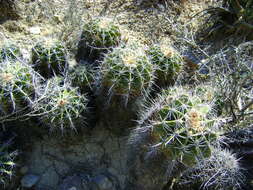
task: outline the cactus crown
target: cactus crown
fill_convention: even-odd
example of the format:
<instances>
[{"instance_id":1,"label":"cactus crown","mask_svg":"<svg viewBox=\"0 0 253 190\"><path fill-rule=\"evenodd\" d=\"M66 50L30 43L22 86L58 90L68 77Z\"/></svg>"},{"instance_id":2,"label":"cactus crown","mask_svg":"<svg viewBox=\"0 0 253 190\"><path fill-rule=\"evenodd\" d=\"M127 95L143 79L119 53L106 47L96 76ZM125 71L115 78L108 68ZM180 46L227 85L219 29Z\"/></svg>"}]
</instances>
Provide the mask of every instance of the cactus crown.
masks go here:
<instances>
[{"instance_id":1,"label":"cactus crown","mask_svg":"<svg viewBox=\"0 0 253 190\"><path fill-rule=\"evenodd\" d=\"M133 45L129 45L115 48L109 53L105 57L102 66L101 65L102 85L112 90L112 92L119 95L136 96L140 96L151 87L152 82L154 78L153 67L148 58L145 54L142 49L135 44Z\"/></svg>"},{"instance_id":2,"label":"cactus crown","mask_svg":"<svg viewBox=\"0 0 253 190\"><path fill-rule=\"evenodd\" d=\"M182 68L182 58L178 52L173 48L171 46L164 44L160 44L162 45L153 45L148 51L148 53L150 57L153 64L157 67L157 72L156 70L158 81L159 82L163 84L168 84L174 83L174 82L177 78L178 75Z\"/></svg>"},{"instance_id":3,"label":"cactus crown","mask_svg":"<svg viewBox=\"0 0 253 190\"><path fill-rule=\"evenodd\" d=\"M180 87L168 90L164 90L158 101L145 112L144 111L143 117L139 122L142 127L151 126L151 130L150 132L152 139L153 147L157 147L161 151L170 158L180 161L187 165L191 165L195 163L197 156L201 156L206 157L210 155L210 151L209 144L216 138L216 134L210 129L214 124L214 120L208 118L208 113L210 112L211 106L205 103L195 94L190 93Z\"/></svg>"},{"instance_id":4,"label":"cactus crown","mask_svg":"<svg viewBox=\"0 0 253 190\"><path fill-rule=\"evenodd\" d=\"M82 113L86 110L87 103L87 99L85 95L79 94L78 89L71 87L69 82L65 81L64 82L62 78L56 77L50 79L45 87L43 96L39 98L41 99L34 107L35 110L44 122L49 124L52 130L56 128L64 129L64 127L68 126L72 129L75 129L75 122L82 117Z\"/></svg>"},{"instance_id":5,"label":"cactus crown","mask_svg":"<svg viewBox=\"0 0 253 190\"><path fill-rule=\"evenodd\" d=\"M83 33L82 37L86 42L88 46L96 48L107 48L118 45L121 37L121 35L119 27L111 19L107 18L97 18L93 20L92 20L84 25L83 29Z\"/></svg>"},{"instance_id":6,"label":"cactus crown","mask_svg":"<svg viewBox=\"0 0 253 190\"><path fill-rule=\"evenodd\" d=\"M32 61L34 65L34 69L40 73L43 77L48 78L52 77L52 76L60 74L63 75L66 70L68 65L67 64L67 53L65 48L63 44L57 41L52 41L48 40L44 42L41 42L35 45L32 51Z\"/></svg>"}]
</instances>

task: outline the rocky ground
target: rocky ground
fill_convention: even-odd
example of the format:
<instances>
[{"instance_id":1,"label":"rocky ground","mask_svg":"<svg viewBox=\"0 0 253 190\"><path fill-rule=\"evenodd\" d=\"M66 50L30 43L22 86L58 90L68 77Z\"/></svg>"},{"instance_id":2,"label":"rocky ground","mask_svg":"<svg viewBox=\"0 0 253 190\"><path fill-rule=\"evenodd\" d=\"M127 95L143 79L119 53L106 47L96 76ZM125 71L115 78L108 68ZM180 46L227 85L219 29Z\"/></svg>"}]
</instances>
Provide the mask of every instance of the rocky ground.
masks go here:
<instances>
[{"instance_id":1,"label":"rocky ground","mask_svg":"<svg viewBox=\"0 0 253 190\"><path fill-rule=\"evenodd\" d=\"M128 146L128 138L132 126L136 125L136 115L131 113L137 109L140 103L136 101L138 106L129 108L128 112L120 107L114 107L110 110L103 109L99 102L94 103L97 114L84 126L84 131L70 135L54 133L48 133L47 129L30 130L27 126L36 125L44 127L36 121L26 122L22 121L21 126L16 126L16 123L10 123L18 130L10 136L16 136L17 141L15 144L22 158L18 159L17 173L13 176L15 183L11 184L9 190L23 190L27 189L38 190L137 190L152 190L169 189L166 185L166 179L159 176L158 172L166 172L168 164L155 160L163 166L156 168L144 169L143 162L144 158ZM17 4L15 10L17 14L0 17L0 45L14 42L22 48L25 59L30 60L30 48L41 39L58 39L64 41L69 51L70 64L76 65L75 55L83 24L87 19L99 16L113 18L131 38L138 39L147 45L161 41L165 41L177 46L190 64L195 65L202 61L203 56L199 56L195 51L199 51L190 37L194 32L198 32L200 27L203 22L203 18L193 17L198 13L214 3L210 0L177 0L173 1L159 0L83 0L39 0L35 1L29 0L20 0ZM230 139L226 144L231 150L237 153L248 176L252 177L252 161L253 156L252 129L241 130L240 138L233 133L227 133ZM205 41L203 51L211 52L227 42L222 41L210 43ZM86 133L87 128L92 129ZM189 36L189 40L184 39ZM126 124L126 120L131 122Z\"/></svg>"}]
</instances>

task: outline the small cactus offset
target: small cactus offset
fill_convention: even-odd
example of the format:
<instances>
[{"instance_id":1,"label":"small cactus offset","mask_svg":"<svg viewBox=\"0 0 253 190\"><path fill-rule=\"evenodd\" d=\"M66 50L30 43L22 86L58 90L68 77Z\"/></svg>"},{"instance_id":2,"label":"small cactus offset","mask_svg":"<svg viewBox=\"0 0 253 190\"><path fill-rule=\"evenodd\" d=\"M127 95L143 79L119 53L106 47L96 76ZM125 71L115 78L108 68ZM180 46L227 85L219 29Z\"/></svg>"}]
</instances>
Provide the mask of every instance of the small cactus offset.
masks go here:
<instances>
[{"instance_id":1,"label":"small cactus offset","mask_svg":"<svg viewBox=\"0 0 253 190\"><path fill-rule=\"evenodd\" d=\"M4 185L5 185L12 176L13 174L13 170L15 166L15 164L14 160L17 154L17 152L11 152L7 149L9 149L9 143L4 143L0 145L0 183Z\"/></svg>"},{"instance_id":2,"label":"small cactus offset","mask_svg":"<svg viewBox=\"0 0 253 190\"><path fill-rule=\"evenodd\" d=\"M173 48L164 44L160 45L153 45L148 51L148 53L150 57L153 64L157 67L156 72L158 85L162 85L166 86L167 85L174 84L177 78L179 73L182 69L182 64L183 60L179 53Z\"/></svg>"},{"instance_id":3,"label":"small cactus offset","mask_svg":"<svg viewBox=\"0 0 253 190\"><path fill-rule=\"evenodd\" d=\"M1 115L7 115L22 110L27 103L31 103L32 101L31 99L34 92L34 87L37 80L35 73L32 68L28 65L20 61L11 61L7 62L2 62L0 65L0 111Z\"/></svg>"},{"instance_id":4,"label":"small cactus offset","mask_svg":"<svg viewBox=\"0 0 253 190\"><path fill-rule=\"evenodd\" d=\"M78 87L79 87L80 90L84 92L87 91L92 90L92 86L94 82L95 78L95 73L94 69L90 68L89 65L81 64L79 64L73 68L70 72L70 78L73 86Z\"/></svg>"},{"instance_id":5,"label":"small cactus offset","mask_svg":"<svg viewBox=\"0 0 253 190\"><path fill-rule=\"evenodd\" d=\"M180 162L187 166L192 166L195 162L197 157L208 157L210 154L210 145L212 141L216 139L217 134L211 129L214 125L214 120L208 117L211 107L200 99L197 94L189 92L181 88L178 87L173 89L164 90L156 102L142 114L142 117L139 121L140 126L135 131L133 137L137 139L132 139L133 143L140 141L142 140L137 138L139 138L150 136L150 146L148 146L148 152L158 151L163 153L168 159L175 160ZM149 134L146 136L143 133Z\"/></svg>"},{"instance_id":6,"label":"small cactus offset","mask_svg":"<svg viewBox=\"0 0 253 190\"><path fill-rule=\"evenodd\" d=\"M93 60L97 59L105 52L110 48L114 47L118 45L119 45L121 38L121 34L119 26L111 19L109 18L96 18L84 24L83 28L83 32L79 44L79 57L87 59L87 58Z\"/></svg>"},{"instance_id":7,"label":"small cactus offset","mask_svg":"<svg viewBox=\"0 0 253 190\"><path fill-rule=\"evenodd\" d=\"M239 161L234 154L230 153L227 149L223 150L220 148L212 148L212 153L209 158L203 159L198 160L196 165L188 170L185 171L181 177L178 182L179 186L185 185L189 185L197 183L203 189L212 190L210 189L222 190L226 189L227 190L239 190L246 180L246 178L242 170L243 170L239 165Z\"/></svg>"},{"instance_id":8,"label":"small cactus offset","mask_svg":"<svg viewBox=\"0 0 253 190\"><path fill-rule=\"evenodd\" d=\"M109 53L105 57L101 66L101 73L102 87L107 88L110 94L125 96L131 98L140 96L148 92L153 82L154 78L154 69L148 58L145 54L143 50L136 44L133 44L122 47L115 48Z\"/></svg>"},{"instance_id":9,"label":"small cactus offset","mask_svg":"<svg viewBox=\"0 0 253 190\"><path fill-rule=\"evenodd\" d=\"M87 110L87 99L85 95L81 95L78 91L78 88L75 88L70 85L70 82L66 81L59 77L50 78L41 93L38 102L34 106L34 111L32 115L40 117L43 122L49 126L53 130L59 128L63 131L65 127L69 127L72 129L76 129L75 124L80 121L81 121L83 112Z\"/></svg>"},{"instance_id":10,"label":"small cactus offset","mask_svg":"<svg viewBox=\"0 0 253 190\"><path fill-rule=\"evenodd\" d=\"M1 46L0 53L0 62L7 61L16 60L16 59L21 57L21 53L19 48L15 45L13 44L9 44L11 45L6 45L2 47Z\"/></svg>"},{"instance_id":11,"label":"small cactus offset","mask_svg":"<svg viewBox=\"0 0 253 190\"><path fill-rule=\"evenodd\" d=\"M32 62L34 65L34 69L39 73L45 78L51 78L52 76L59 75L63 75L66 71L68 67L67 58L67 54L66 50L64 46L61 42L55 41L44 41L46 42L41 42L35 45L32 50Z\"/></svg>"}]
</instances>

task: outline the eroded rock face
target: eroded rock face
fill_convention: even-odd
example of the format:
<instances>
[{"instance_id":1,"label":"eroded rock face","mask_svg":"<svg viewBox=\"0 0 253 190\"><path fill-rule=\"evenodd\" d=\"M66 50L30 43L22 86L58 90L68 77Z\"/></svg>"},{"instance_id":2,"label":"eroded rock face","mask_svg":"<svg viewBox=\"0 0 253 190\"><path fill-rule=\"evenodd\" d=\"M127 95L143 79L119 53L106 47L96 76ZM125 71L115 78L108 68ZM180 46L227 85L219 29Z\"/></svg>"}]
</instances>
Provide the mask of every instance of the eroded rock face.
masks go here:
<instances>
[{"instance_id":1,"label":"eroded rock face","mask_svg":"<svg viewBox=\"0 0 253 190\"><path fill-rule=\"evenodd\" d=\"M62 183L59 187L58 190L88 190L87 186L84 184L86 184L85 182L86 176L79 175L77 174L72 175L74 176L69 176L64 179Z\"/></svg>"},{"instance_id":2,"label":"eroded rock face","mask_svg":"<svg viewBox=\"0 0 253 190\"><path fill-rule=\"evenodd\" d=\"M28 168L28 173L33 173L40 177L40 181L36 184L36 188L48 188L52 190L68 190L72 188L79 190L119 190L123 188L127 174L127 167L126 162L127 152L126 147L127 137L121 137L113 136L109 131L97 126L90 135L76 134L71 137L48 135L41 137L44 139L33 139L32 142L34 142L31 148L30 152L26 152L25 164Z\"/></svg>"},{"instance_id":3,"label":"eroded rock face","mask_svg":"<svg viewBox=\"0 0 253 190\"><path fill-rule=\"evenodd\" d=\"M39 180L40 179L39 176L31 174L27 174L29 175L26 175L22 178L21 183L22 187L29 188L33 187Z\"/></svg>"}]
</instances>

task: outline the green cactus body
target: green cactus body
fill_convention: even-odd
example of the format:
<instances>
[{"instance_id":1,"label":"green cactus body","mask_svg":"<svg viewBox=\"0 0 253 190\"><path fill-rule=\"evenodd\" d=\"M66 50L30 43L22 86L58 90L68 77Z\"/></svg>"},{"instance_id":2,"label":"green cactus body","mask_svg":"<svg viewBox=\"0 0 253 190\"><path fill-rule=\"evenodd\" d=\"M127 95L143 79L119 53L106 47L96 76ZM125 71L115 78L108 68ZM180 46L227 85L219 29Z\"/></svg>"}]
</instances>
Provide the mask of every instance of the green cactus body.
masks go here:
<instances>
[{"instance_id":1,"label":"green cactus body","mask_svg":"<svg viewBox=\"0 0 253 190\"><path fill-rule=\"evenodd\" d=\"M29 101L34 91L34 84L33 71L31 67L21 62L17 61L13 62L9 62L0 64L0 98L1 112L5 114L10 114L10 113L18 111L24 106L25 102Z\"/></svg>"},{"instance_id":2,"label":"green cactus body","mask_svg":"<svg viewBox=\"0 0 253 190\"><path fill-rule=\"evenodd\" d=\"M147 122L152 126L151 135L152 139L152 147L156 147L171 159L180 161L186 165L190 166L195 163L195 160L198 156L203 157L207 157L211 154L209 144L216 139L216 133L210 129L214 124L214 120L208 118L207 115L210 111L210 106L207 104L203 104L202 100L196 95L194 95L182 89L174 88L176 89L167 90L163 91L162 95L157 105L160 105L153 111L148 111L148 113L152 113L147 118L143 125Z\"/></svg>"},{"instance_id":3,"label":"green cactus body","mask_svg":"<svg viewBox=\"0 0 253 190\"><path fill-rule=\"evenodd\" d=\"M125 47L121 47L115 48L109 53L105 57L101 67L102 82L102 86L108 88L106 89L112 90L113 94L120 95L126 95L131 97L140 96L144 94L144 92L148 91L151 86L152 82L154 78L153 70L153 66L145 54L140 48L136 48L136 46L129 46Z\"/></svg>"},{"instance_id":4,"label":"green cactus body","mask_svg":"<svg viewBox=\"0 0 253 190\"><path fill-rule=\"evenodd\" d=\"M0 63L6 61L16 60L17 58L21 56L21 53L19 48L15 45L11 44L12 45L5 46L0 49Z\"/></svg>"},{"instance_id":5,"label":"green cactus body","mask_svg":"<svg viewBox=\"0 0 253 190\"><path fill-rule=\"evenodd\" d=\"M149 49L148 52L149 55L153 64L157 67L156 73L158 81L161 85L172 84L174 84L175 80L176 80L179 73L182 69L182 58L178 52L174 49L170 47L168 47L164 45L155 45Z\"/></svg>"},{"instance_id":6,"label":"green cactus body","mask_svg":"<svg viewBox=\"0 0 253 190\"><path fill-rule=\"evenodd\" d=\"M39 43L33 47L32 52L32 61L34 65L34 69L44 77L49 78L56 75L63 75L67 68L67 55L66 50L63 45L59 42L55 41L57 42L45 43Z\"/></svg>"},{"instance_id":7,"label":"green cactus body","mask_svg":"<svg viewBox=\"0 0 253 190\"><path fill-rule=\"evenodd\" d=\"M83 28L83 31L81 40L79 44L79 53L81 57L93 59L98 59L102 54L103 53L110 48L117 46L119 44L121 37L121 35L119 27L111 20L107 18L98 18L85 23L85 24Z\"/></svg>"},{"instance_id":8,"label":"green cactus body","mask_svg":"<svg viewBox=\"0 0 253 190\"><path fill-rule=\"evenodd\" d=\"M92 84L93 84L95 79L94 78L94 70L90 68L86 65L84 65L80 64L73 68L70 72L70 76L72 83L72 85L80 88L80 90L84 91L91 90L92 88Z\"/></svg>"},{"instance_id":9,"label":"green cactus body","mask_svg":"<svg viewBox=\"0 0 253 190\"><path fill-rule=\"evenodd\" d=\"M83 95L79 94L78 89L71 87L69 83L58 77L53 77L55 78L50 79L45 87L43 95L38 102L34 107L35 110L41 118L44 123L48 124L51 129L59 128L62 130L67 127L75 129L75 125L82 117L83 112L87 109L87 98Z\"/></svg>"},{"instance_id":10,"label":"green cactus body","mask_svg":"<svg viewBox=\"0 0 253 190\"><path fill-rule=\"evenodd\" d=\"M14 159L16 155L16 152L9 152L8 150L9 144L7 143L5 143L0 145L0 183L5 184L9 178L13 175L13 169L15 166Z\"/></svg>"},{"instance_id":11,"label":"green cactus body","mask_svg":"<svg viewBox=\"0 0 253 190\"><path fill-rule=\"evenodd\" d=\"M178 179L179 188L185 189L184 186L186 184L189 186L197 185L199 187L205 187L205 189L212 189L221 190L225 189L230 190L241 189L241 185L245 184L246 177L243 173L238 160L235 155L231 153L227 150L223 150L220 148L216 148L212 147L211 156L208 158L203 159L199 159L194 167L188 169L188 170L184 171L179 180Z\"/></svg>"}]
</instances>

